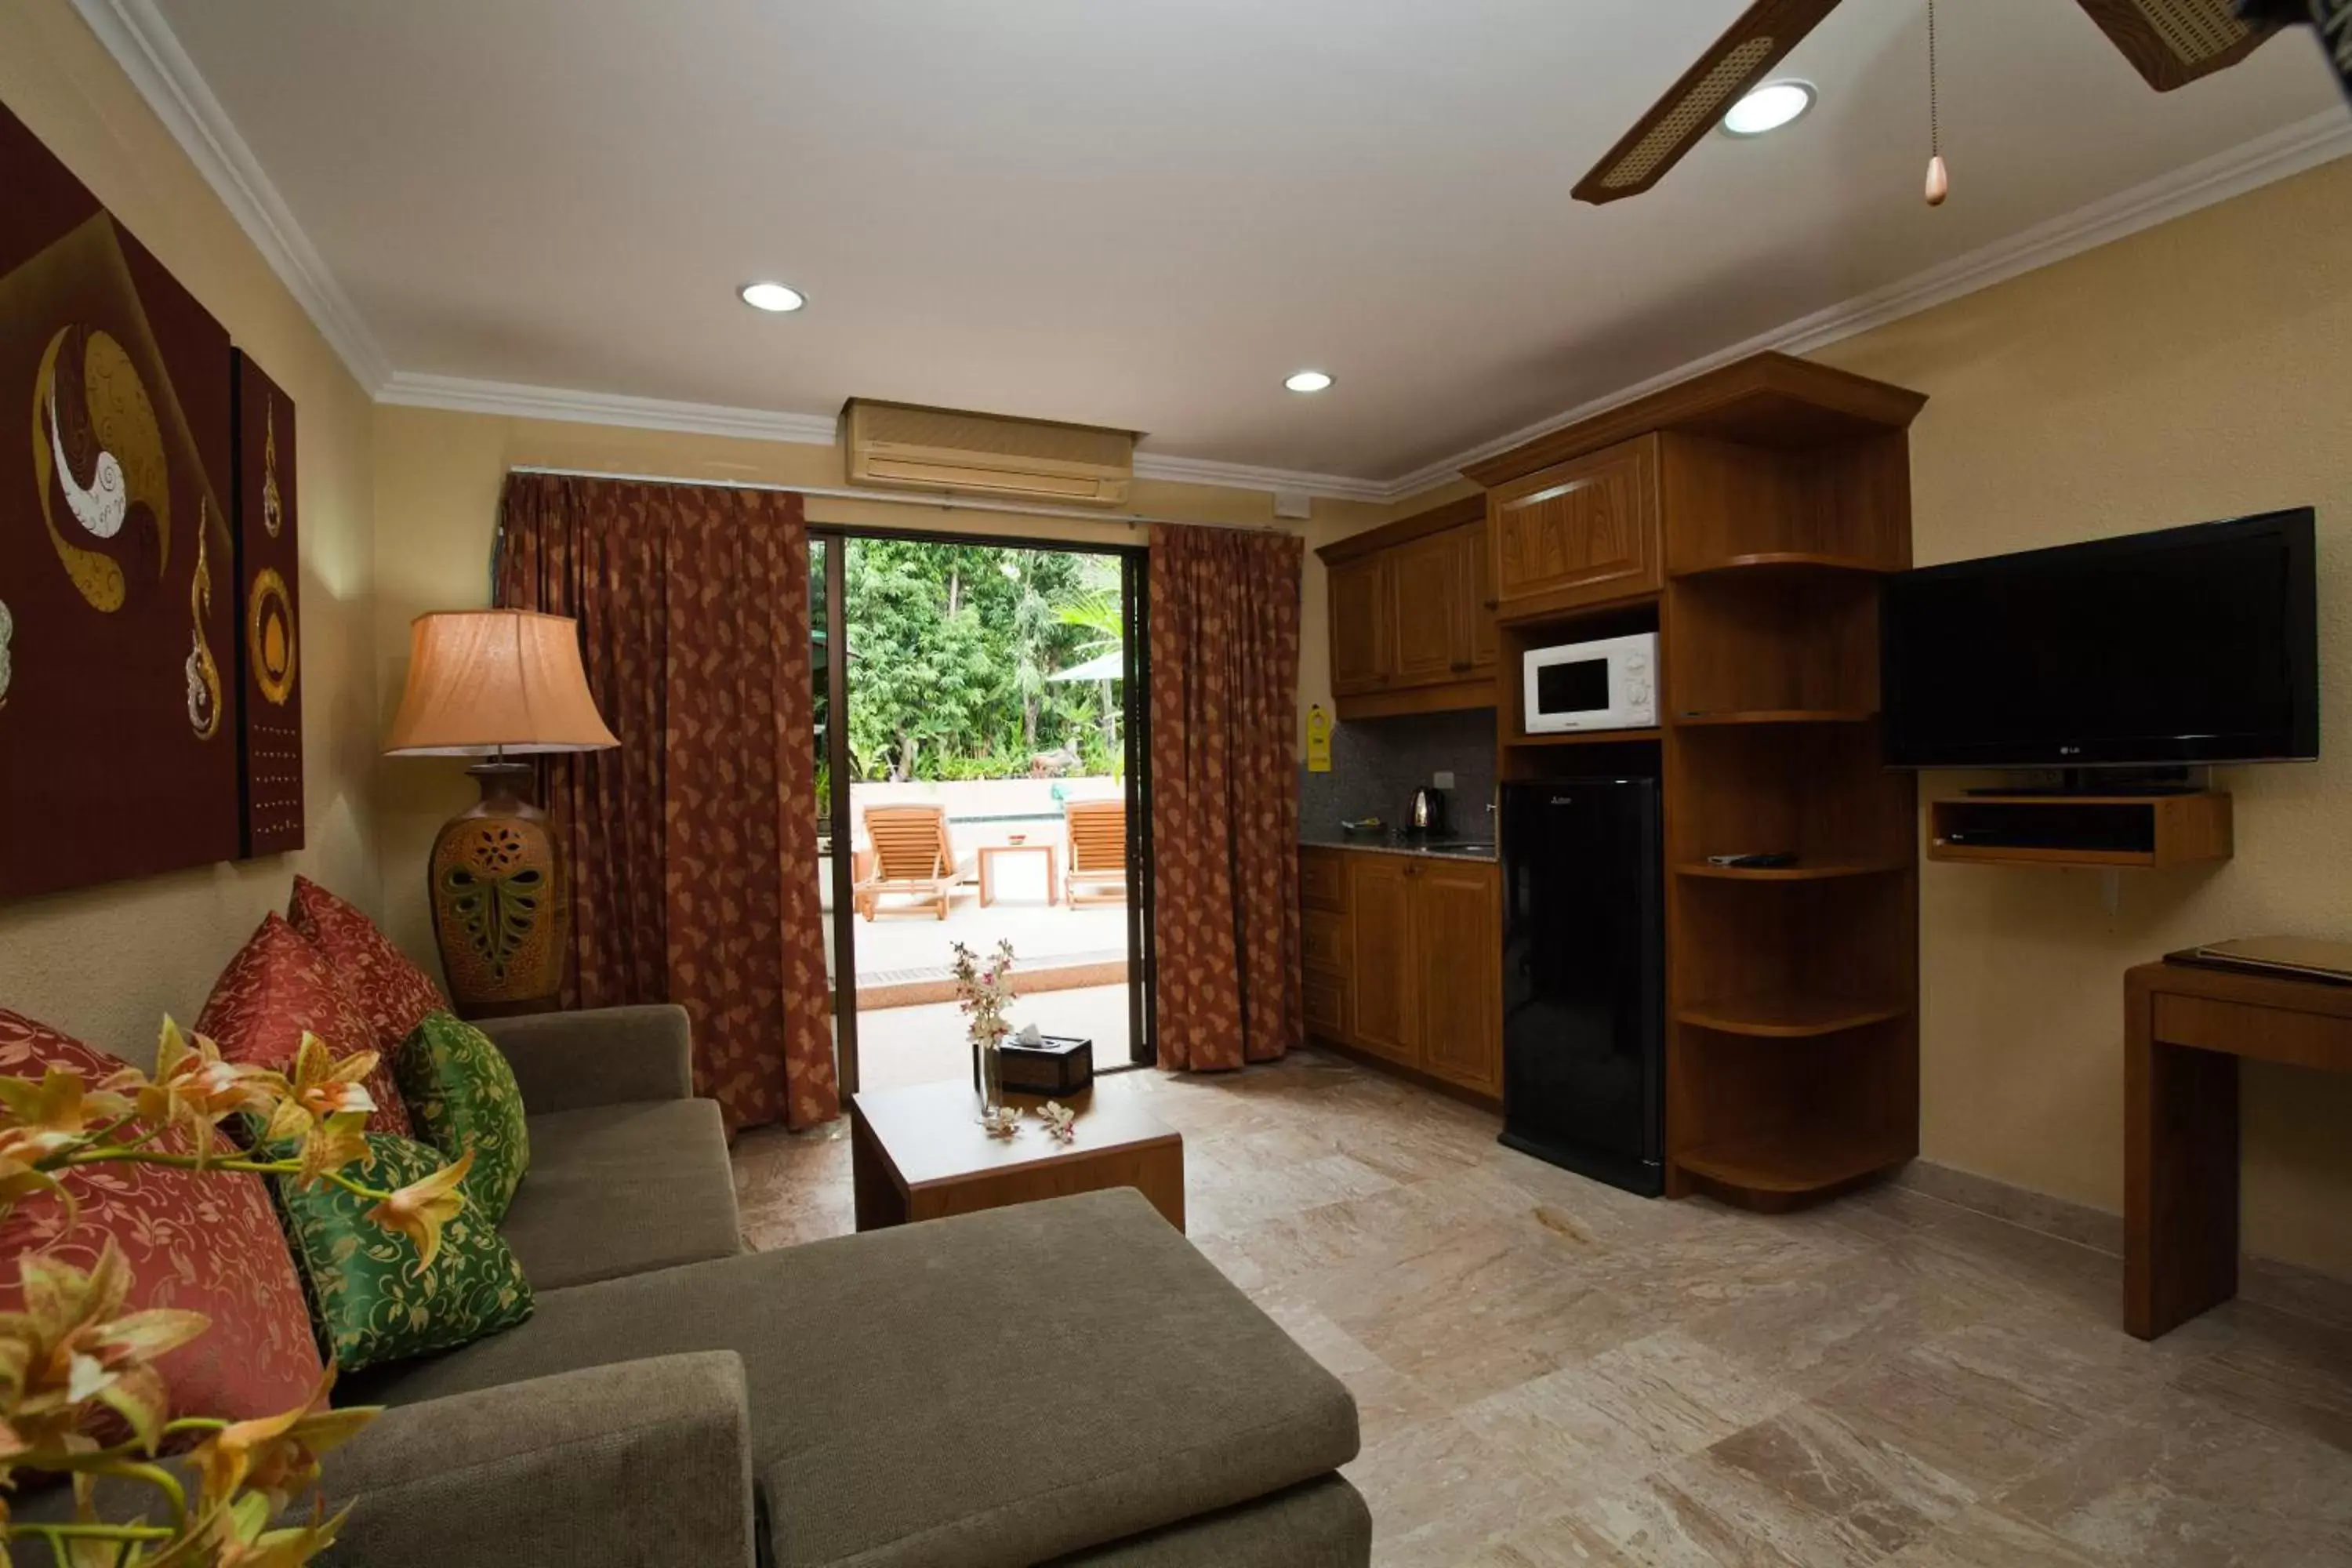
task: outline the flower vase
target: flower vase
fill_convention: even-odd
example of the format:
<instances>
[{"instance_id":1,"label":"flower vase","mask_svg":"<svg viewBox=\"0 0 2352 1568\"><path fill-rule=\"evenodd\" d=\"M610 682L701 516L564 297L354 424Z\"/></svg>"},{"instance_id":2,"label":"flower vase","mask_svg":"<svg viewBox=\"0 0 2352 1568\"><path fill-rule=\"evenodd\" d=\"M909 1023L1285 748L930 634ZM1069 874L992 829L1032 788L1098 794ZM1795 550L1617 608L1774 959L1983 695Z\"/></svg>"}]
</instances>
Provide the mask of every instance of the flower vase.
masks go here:
<instances>
[{"instance_id":1,"label":"flower vase","mask_svg":"<svg viewBox=\"0 0 2352 1568\"><path fill-rule=\"evenodd\" d=\"M1003 1100L1001 1057L998 1046L982 1038L973 1040L974 1062L974 1086L979 1100L979 1108L982 1117L992 1117L1001 1108Z\"/></svg>"}]
</instances>

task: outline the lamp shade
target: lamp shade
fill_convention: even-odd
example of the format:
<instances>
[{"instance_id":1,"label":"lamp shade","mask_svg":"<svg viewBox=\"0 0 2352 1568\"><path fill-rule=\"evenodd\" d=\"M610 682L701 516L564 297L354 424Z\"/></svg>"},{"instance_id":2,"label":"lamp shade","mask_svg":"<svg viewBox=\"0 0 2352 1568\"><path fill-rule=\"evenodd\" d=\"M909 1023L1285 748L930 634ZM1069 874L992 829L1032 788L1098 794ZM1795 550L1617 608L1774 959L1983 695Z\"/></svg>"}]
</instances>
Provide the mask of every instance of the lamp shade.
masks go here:
<instances>
[{"instance_id":1,"label":"lamp shade","mask_svg":"<svg viewBox=\"0 0 2352 1568\"><path fill-rule=\"evenodd\" d=\"M620 743L602 720L588 688L579 652L577 623L570 618L513 609L428 613L413 621L411 659L403 698L385 748L388 755L478 755L498 752L582 752L612 748Z\"/></svg>"}]
</instances>

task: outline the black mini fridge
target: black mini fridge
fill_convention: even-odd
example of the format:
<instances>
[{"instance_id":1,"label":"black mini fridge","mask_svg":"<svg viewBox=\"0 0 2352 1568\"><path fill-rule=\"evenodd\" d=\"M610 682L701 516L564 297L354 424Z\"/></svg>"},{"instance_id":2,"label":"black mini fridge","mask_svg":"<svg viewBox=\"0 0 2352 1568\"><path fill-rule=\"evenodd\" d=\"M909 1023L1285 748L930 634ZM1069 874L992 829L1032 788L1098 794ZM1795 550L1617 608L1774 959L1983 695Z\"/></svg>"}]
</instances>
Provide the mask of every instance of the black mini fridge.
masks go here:
<instances>
[{"instance_id":1,"label":"black mini fridge","mask_svg":"<svg viewBox=\"0 0 2352 1568\"><path fill-rule=\"evenodd\" d=\"M1505 784L1501 793L1500 843L1504 879L1504 1144L1633 1193L1654 1196L1663 1190L1664 949L1660 790L1655 777L1606 777Z\"/></svg>"}]
</instances>

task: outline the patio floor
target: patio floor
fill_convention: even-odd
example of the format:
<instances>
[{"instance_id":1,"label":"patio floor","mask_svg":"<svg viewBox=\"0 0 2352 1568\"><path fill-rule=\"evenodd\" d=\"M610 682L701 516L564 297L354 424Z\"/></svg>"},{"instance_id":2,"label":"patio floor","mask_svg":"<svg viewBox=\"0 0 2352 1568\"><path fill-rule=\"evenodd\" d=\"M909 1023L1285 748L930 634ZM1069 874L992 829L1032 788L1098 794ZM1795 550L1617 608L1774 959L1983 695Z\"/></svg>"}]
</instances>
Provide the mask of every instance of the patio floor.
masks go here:
<instances>
[{"instance_id":1,"label":"patio floor","mask_svg":"<svg viewBox=\"0 0 2352 1568\"><path fill-rule=\"evenodd\" d=\"M858 1023L861 1089L881 1089L971 1077L971 1058L961 1014L953 1002L860 1010ZM1008 1016L1016 1026L1034 1022L1045 1034L1091 1037L1097 1072L1129 1064L1128 987L1118 984L1017 995Z\"/></svg>"},{"instance_id":2,"label":"patio floor","mask_svg":"<svg viewBox=\"0 0 2352 1568\"><path fill-rule=\"evenodd\" d=\"M982 952L1004 937L1013 942L1017 969L1063 963L1074 958L1126 957L1128 909L1125 902L1073 906L1044 903L1041 860L1034 857L1017 857L998 865L995 874L997 902L983 909L975 888L960 887L950 903L949 918L943 922L929 912L899 912L886 901L877 920L856 919L856 972L864 984L900 970L942 968L950 962L950 946L958 941Z\"/></svg>"},{"instance_id":3,"label":"patio floor","mask_svg":"<svg viewBox=\"0 0 2352 1568\"><path fill-rule=\"evenodd\" d=\"M1015 950L1013 1024L1035 1023L1044 1033L1093 1038L1097 1070L1129 1064L1128 905L1123 901L1068 905L1058 901L1067 850L1060 819L1062 798L1101 798L1118 788L1110 780L1011 780L902 785L858 784L852 794L855 813L877 804L935 804L948 810L954 855L963 873L944 921L902 897L885 898L877 920L853 920L862 1087L879 1089L970 1076L970 1060L951 979L952 946L959 942L983 954L1008 939ZM977 881L977 853L983 846L1010 846L1018 836L1024 850L992 857L992 905L982 906ZM830 919L824 924L829 973L841 971ZM833 904L829 868L821 885L824 908ZM1053 876L1038 849L1051 846Z\"/></svg>"}]
</instances>

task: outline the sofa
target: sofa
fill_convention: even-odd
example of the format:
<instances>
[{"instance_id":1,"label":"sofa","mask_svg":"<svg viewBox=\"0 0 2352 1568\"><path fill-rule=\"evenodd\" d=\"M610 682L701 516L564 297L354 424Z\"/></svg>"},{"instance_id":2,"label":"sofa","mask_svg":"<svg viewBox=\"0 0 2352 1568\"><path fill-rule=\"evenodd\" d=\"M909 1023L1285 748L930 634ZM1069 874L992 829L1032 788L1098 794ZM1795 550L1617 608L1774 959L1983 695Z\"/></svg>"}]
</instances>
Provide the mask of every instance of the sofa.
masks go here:
<instances>
[{"instance_id":1,"label":"sofa","mask_svg":"<svg viewBox=\"0 0 2352 1568\"><path fill-rule=\"evenodd\" d=\"M531 1283L537 1310L522 1325L454 1351L347 1377L335 1397L389 1408L326 1465L328 1504L352 1512L328 1563L360 1568L552 1568L555 1564L907 1568L1051 1563L1124 1568L1363 1568L1370 1561L1370 1513L1337 1469L1358 1452L1357 1410L1349 1394L1130 1190L1082 1195L759 1253L742 1251L725 1136L717 1104L692 1097L688 1021L680 1009L656 1005L483 1022L513 1068L528 1113L530 1167L500 1228Z\"/></svg>"}]
</instances>

